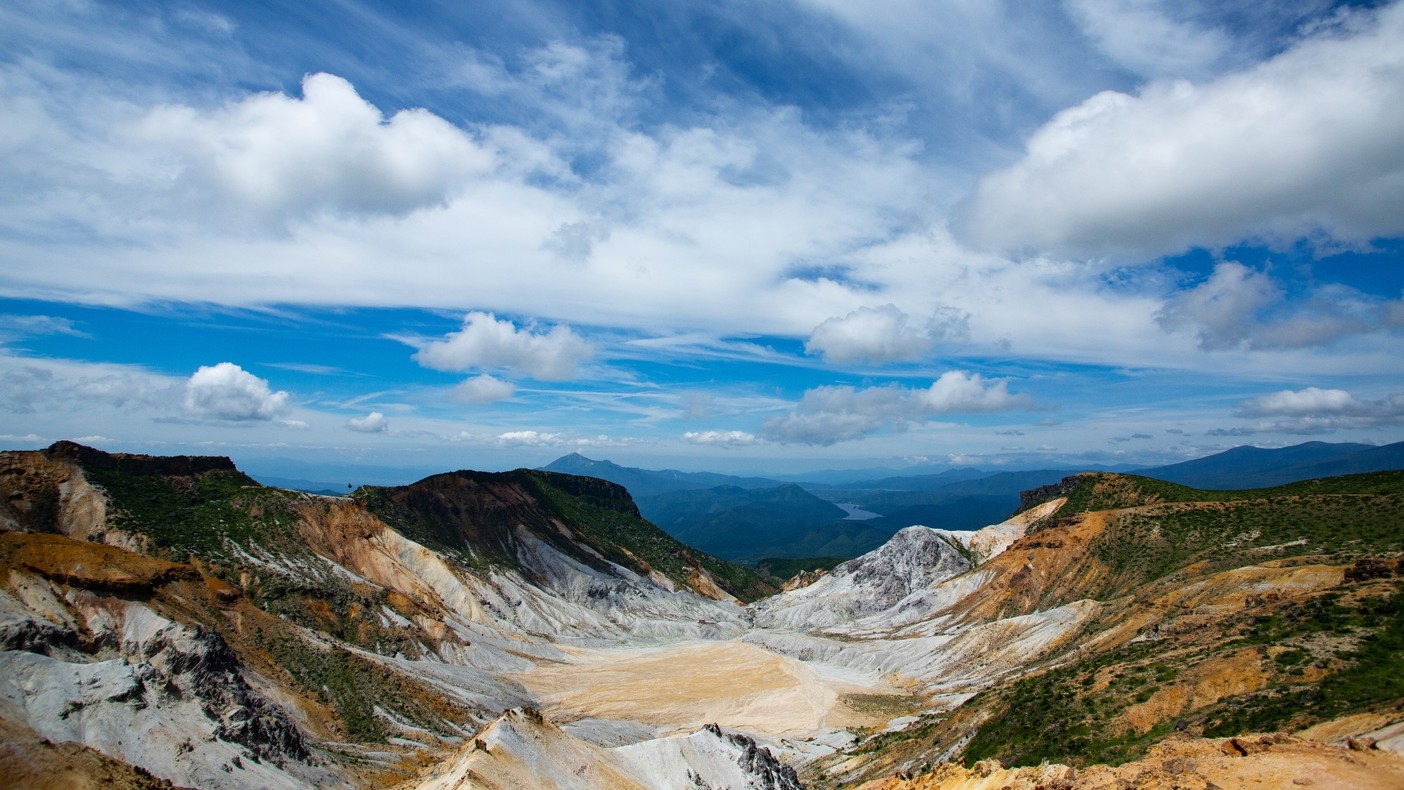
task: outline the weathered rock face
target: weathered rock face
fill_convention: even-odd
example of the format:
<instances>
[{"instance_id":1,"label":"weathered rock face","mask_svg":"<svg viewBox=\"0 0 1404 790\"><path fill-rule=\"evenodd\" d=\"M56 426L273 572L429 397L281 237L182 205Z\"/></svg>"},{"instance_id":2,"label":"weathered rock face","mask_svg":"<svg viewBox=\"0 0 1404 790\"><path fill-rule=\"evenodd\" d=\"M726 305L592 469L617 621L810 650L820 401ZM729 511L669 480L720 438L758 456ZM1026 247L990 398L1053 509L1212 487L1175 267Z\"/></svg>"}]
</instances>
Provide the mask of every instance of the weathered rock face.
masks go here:
<instances>
[{"instance_id":1,"label":"weathered rock face","mask_svg":"<svg viewBox=\"0 0 1404 790\"><path fill-rule=\"evenodd\" d=\"M1059 483L1039 487L1020 492L1020 500L1019 511L1025 511L1050 500L1064 496L1077 486L1083 475L1074 475L1063 478Z\"/></svg>"},{"instance_id":2,"label":"weathered rock face","mask_svg":"<svg viewBox=\"0 0 1404 790\"><path fill-rule=\"evenodd\" d=\"M100 536L107 527L106 498L89 484L75 463L52 451L39 453L0 452L0 527L35 532L56 532L81 539Z\"/></svg>"},{"instance_id":3,"label":"weathered rock face","mask_svg":"<svg viewBox=\"0 0 1404 790\"><path fill-rule=\"evenodd\" d=\"M698 790L702 788L746 788L754 790L803 790L796 772L750 737L709 724L691 735L657 739L611 749L596 747L572 737L533 708L510 710L477 734L458 754L433 770L416 786L418 790L516 789L525 787L593 790L606 787L621 790Z\"/></svg>"},{"instance_id":4,"label":"weathered rock face","mask_svg":"<svg viewBox=\"0 0 1404 790\"><path fill-rule=\"evenodd\" d=\"M969 570L970 562L948 535L927 527L913 526L902 530L880 548L835 567L832 572L807 585L768 599L755 606L755 624L764 627L783 627L797 629L837 626L857 621L892 608L910 596Z\"/></svg>"},{"instance_id":5,"label":"weathered rock face","mask_svg":"<svg viewBox=\"0 0 1404 790\"><path fill-rule=\"evenodd\" d=\"M142 603L35 577L11 570L10 585L20 597L0 591L0 632L5 650L0 652L0 696L12 726L20 726L53 743L76 743L147 770L176 784L206 787L298 787L334 776L316 764L304 736L288 713L249 686L236 656L217 633L168 621ZM66 620L56 624L44 616Z\"/></svg>"}]
</instances>

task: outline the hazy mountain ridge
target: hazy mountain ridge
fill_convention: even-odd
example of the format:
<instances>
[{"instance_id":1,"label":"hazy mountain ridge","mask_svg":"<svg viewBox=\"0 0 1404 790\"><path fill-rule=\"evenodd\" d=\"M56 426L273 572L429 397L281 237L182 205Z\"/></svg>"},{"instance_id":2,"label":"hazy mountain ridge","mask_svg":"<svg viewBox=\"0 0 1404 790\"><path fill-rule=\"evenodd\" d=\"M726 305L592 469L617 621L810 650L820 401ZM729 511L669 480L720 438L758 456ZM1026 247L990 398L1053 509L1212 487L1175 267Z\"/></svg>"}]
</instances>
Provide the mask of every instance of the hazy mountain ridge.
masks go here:
<instances>
[{"instance_id":1,"label":"hazy mountain ridge","mask_svg":"<svg viewBox=\"0 0 1404 790\"><path fill-rule=\"evenodd\" d=\"M1381 446L1347 443L1309 442L1289 447L1272 449L1242 446L1217 454L1181 463L1139 470L1137 474L1205 489L1244 489L1269 487L1307 479L1373 472L1404 468L1404 442Z\"/></svg>"},{"instance_id":2,"label":"hazy mountain ridge","mask_svg":"<svg viewBox=\"0 0 1404 790\"><path fill-rule=\"evenodd\" d=\"M652 496L673 491L707 489L723 486L733 486L739 488L772 488L783 485L782 481L767 478L738 476L708 472L684 472L676 470L651 470L622 466L606 460L592 460L576 452L557 459L543 467L543 471L599 478L625 486L635 498Z\"/></svg>"},{"instance_id":3,"label":"hazy mountain ridge","mask_svg":"<svg viewBox=\"0 0 1404 790\"><path fill-rule=\"evenodd\" d=\"M912 475L895 475L818 483L800 479L794 483L825 502L854 503L879 517L861 522L846 521L812 502L777 513L768 509L782 484L767 479L632 468L571 453L544 468L603 477L626 486L634 496L644 516L683 541L729 559L752 562L767 557L856 556L876 548L901 529L915 523L955 531L971 531L1002 520L1020 508L1020 492L1051 484L1082 470L1053 468L993 472L961 467ZM1404 468L1404 443L1378 447L1365 444L1311 442L1270 450L1246 446L1187 462L1135 470L1135 474L1207 489L1243 489L1267 487L1305 479Z\"/></svg>"}]
</instances>

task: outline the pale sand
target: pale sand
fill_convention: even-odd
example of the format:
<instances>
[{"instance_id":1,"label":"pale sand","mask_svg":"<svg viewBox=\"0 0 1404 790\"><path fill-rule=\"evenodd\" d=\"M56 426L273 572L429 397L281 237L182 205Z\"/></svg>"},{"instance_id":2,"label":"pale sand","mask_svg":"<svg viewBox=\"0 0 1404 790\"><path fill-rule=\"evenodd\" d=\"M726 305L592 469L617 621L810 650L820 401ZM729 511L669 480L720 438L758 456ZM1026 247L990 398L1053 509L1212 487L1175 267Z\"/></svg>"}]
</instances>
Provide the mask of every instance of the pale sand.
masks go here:
<instances>
[{"instance_id":1,"label":"pale sand","mask_svg":"<svg viewBox=\"0 0 1404 790\"><path fill-rule=\"evenodd\" d=\"M545 666L510 677L522 683L541 702L548 716L559 722L591 717L639 721L672 732L691 731L709 722L767 737L804 737L847 727L882 726L895 713L863 713L843 703L843 695L855 693L901 696L903 692L878 680L849 672L827 671L822 675L809 665L742 642L703 641L640 649L573 650L571 663Z\"/></svg>"}]
</instances>

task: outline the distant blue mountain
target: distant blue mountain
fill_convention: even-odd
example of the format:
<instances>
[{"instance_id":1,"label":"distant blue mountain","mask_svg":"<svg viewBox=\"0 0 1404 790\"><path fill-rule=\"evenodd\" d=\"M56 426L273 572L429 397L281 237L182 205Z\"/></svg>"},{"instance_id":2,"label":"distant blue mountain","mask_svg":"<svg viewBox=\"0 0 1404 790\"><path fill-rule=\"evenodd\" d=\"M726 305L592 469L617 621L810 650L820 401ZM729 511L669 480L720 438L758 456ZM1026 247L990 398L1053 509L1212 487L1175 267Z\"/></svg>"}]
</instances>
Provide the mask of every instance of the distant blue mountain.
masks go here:
<instances>
[{"instance_id":1,"label":"distant blue mountain","mask_svg":"<svg viewBox=\"0 0 1404 790\"><path fill-rule=\"evenodd\" d=\"M1330 443L1314 441L1282 448L1264 448L1242 446L1202 458L1170 465L1139 470L1136 474L1203 489L1226 490L1270 487L1303 480L1359 473L1404 469L1404 442L1380 446L1355 443Z\"/></svg>"},{"instance_id":2,"label":"distant blue mountain","mask_svg":"<svg viewBox=\"0 0 1404 790\"><path fill-rule=\"evenodd\" d=\"M772 488L784 485L780 480L754 477L743 477L707 472L684 472L676 470L650 470L621 466L610 461L593 460L578 453L570 453L541 468L547 471L600 478L624 486L635 499L676 491L707 489L722 486L733 486L744 489Z\"/></svg>"}]
</instances>

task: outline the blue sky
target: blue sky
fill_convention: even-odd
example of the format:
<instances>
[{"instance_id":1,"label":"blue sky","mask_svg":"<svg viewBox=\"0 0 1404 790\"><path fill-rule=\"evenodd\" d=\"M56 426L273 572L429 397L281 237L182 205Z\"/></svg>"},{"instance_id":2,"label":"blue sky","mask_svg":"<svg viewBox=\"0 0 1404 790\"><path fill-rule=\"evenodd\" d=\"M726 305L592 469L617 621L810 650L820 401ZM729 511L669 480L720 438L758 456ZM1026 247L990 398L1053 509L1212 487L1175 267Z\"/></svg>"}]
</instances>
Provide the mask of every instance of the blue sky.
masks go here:
<instances>
[{"instance_id":1,"label":"blue sky","mask_svg":"<svg viewBox=\"0 0 1404 790\"><path fill-rule=\"evenodd\" d=\"M1173 462L1247 443L1275 447L1313 439L1387 444L1404 436L1404 4L1285 2L783 0L776 2L184 3L16 0L0 10L0 444L27 449L67 437L115 451L226 454L253 468L499 469L543 464L570 451L638 466L781 474L814 469L959 464L992 467Z\"/></svg>"}]
</instances>

